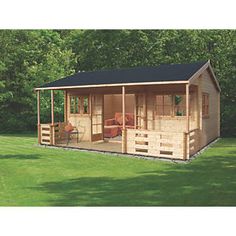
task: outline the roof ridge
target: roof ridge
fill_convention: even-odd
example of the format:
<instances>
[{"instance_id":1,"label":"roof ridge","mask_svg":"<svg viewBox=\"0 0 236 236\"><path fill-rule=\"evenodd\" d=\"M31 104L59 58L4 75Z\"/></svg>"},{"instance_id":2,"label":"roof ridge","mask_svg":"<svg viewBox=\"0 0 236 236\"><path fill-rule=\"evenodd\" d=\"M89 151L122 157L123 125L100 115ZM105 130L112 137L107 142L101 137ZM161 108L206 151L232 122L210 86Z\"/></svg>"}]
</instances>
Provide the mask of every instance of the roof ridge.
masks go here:
<instances>
[{"instance_id":1,"label":"roof ridge","mask_svg":"<svg viewBox=\"0 0 236 236\"><path fill-rule=\"evenodd\" d=\"M153 65L147 66L135 66L131 67L115 68L103 68L99 70L95 70L81 71L76 72L75 74L82 73L99 72L104 72L109 71L107 72L114 71L125 70L136 69L157 68L161 66L165 66L182 65L187 65L200 64L204 64L208 62L210 60L206 60L202 61L199 61L187 63L162 63L158 65L154 66Z\"/></svg>"}]
</instances>

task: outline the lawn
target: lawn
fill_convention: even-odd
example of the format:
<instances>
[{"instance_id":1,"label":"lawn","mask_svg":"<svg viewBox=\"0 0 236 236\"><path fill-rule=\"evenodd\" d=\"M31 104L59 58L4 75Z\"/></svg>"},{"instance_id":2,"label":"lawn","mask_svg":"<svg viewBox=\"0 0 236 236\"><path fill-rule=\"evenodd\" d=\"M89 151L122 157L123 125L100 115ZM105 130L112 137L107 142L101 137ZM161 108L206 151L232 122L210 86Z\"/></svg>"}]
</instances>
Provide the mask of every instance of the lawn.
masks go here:
<instances>
[{"instance_id":1,"label":"lawn","mask_svg":"<svg viewBox=\"0 0 236 236\"><path fill-rule=\"evenodd\" d=\"M7 206L200 206L207 206L236 205L236 138L222 139L190 163L184 164L161 161L154 161L85 152L45 148L36 146L37 140L34 135L0 135L0 206Z\"/></svg>"}]
</instances>

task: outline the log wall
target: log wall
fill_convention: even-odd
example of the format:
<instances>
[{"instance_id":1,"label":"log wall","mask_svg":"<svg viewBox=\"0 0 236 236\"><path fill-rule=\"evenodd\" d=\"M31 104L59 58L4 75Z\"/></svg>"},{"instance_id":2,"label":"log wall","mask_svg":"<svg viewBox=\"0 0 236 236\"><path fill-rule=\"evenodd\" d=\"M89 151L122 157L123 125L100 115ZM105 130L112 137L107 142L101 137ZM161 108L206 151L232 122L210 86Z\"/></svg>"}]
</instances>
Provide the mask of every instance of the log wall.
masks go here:
<instances>
[{"instance_id":1,"label":"log wall","mask_svg":"<svg viewBox=\"0 0 236 236\"><path fill-rule=\"evenodd\" d=\"M201 143L201 147L202 147L206 145L210 142L215 139L219 136L219 128L220 130L219 123L219 119L220 115L219 110L219 102L218 95L219 97L219 92L213 82L210 74L207 70L203 72L202 77L201 86L202 84L202 92L204 93L208 93L209 95L209 116L207 117L202 117L202 122Z\"/></svg>"}]
</instances>

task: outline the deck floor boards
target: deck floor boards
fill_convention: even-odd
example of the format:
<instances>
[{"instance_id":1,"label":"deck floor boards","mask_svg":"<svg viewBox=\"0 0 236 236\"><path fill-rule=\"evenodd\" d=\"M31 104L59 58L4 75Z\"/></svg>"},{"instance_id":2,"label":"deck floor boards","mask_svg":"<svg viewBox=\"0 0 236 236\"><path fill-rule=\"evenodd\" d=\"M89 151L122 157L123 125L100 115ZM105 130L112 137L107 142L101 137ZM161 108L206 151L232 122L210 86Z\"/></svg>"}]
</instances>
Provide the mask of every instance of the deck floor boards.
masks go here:
<instances>
[{"instance_id":1,"label":"deck floor boards","mask_svg":"<svg viewBox=\"0 0 236 236\"><path fill-rule=\"evenodd\" d=\"M122 147L121 143L116 143L104 141L104 142L89 142L82 141L77 143L75 140L71 140L73 141L70 141L68 145L67 145L66 141L61 142L56 144L56 146L60 146L70 148L68 147L77 148L86 149L90 150L94 150L110 152L114 152L121 153L122 151Z\"/></svg>"}]
</instances>

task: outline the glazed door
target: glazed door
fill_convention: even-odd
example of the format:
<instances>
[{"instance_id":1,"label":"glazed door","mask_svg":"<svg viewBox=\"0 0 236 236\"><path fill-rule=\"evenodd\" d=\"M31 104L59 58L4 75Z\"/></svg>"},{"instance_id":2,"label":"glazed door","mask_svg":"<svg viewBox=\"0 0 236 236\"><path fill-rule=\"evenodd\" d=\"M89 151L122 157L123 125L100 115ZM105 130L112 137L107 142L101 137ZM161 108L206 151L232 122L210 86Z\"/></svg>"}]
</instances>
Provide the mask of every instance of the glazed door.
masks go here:
<instances>
[{"instance_id":1,"label":"glazed door","mask_svg":"<svg viewBox=\"0 0 236 236\"><path fill-rule=\"evenodd\" d=\"M103 140L103 112L104 100L104 96L99 94L95 94L97 95L91 95L91 141L96 141Z\"/></svg>"},{"instance_id":2,"label":"glazed door","mask_svg":"<svg viewBox=\"0 0 236 236\"><path fill-rule=\"evenodd\" d=\"M146 94L136 94L135 97L135 104L136 102L135 111L135 125L136 129L146 129L147 125L147 118L146 99Z\"/></svg>"}]
</instances>

